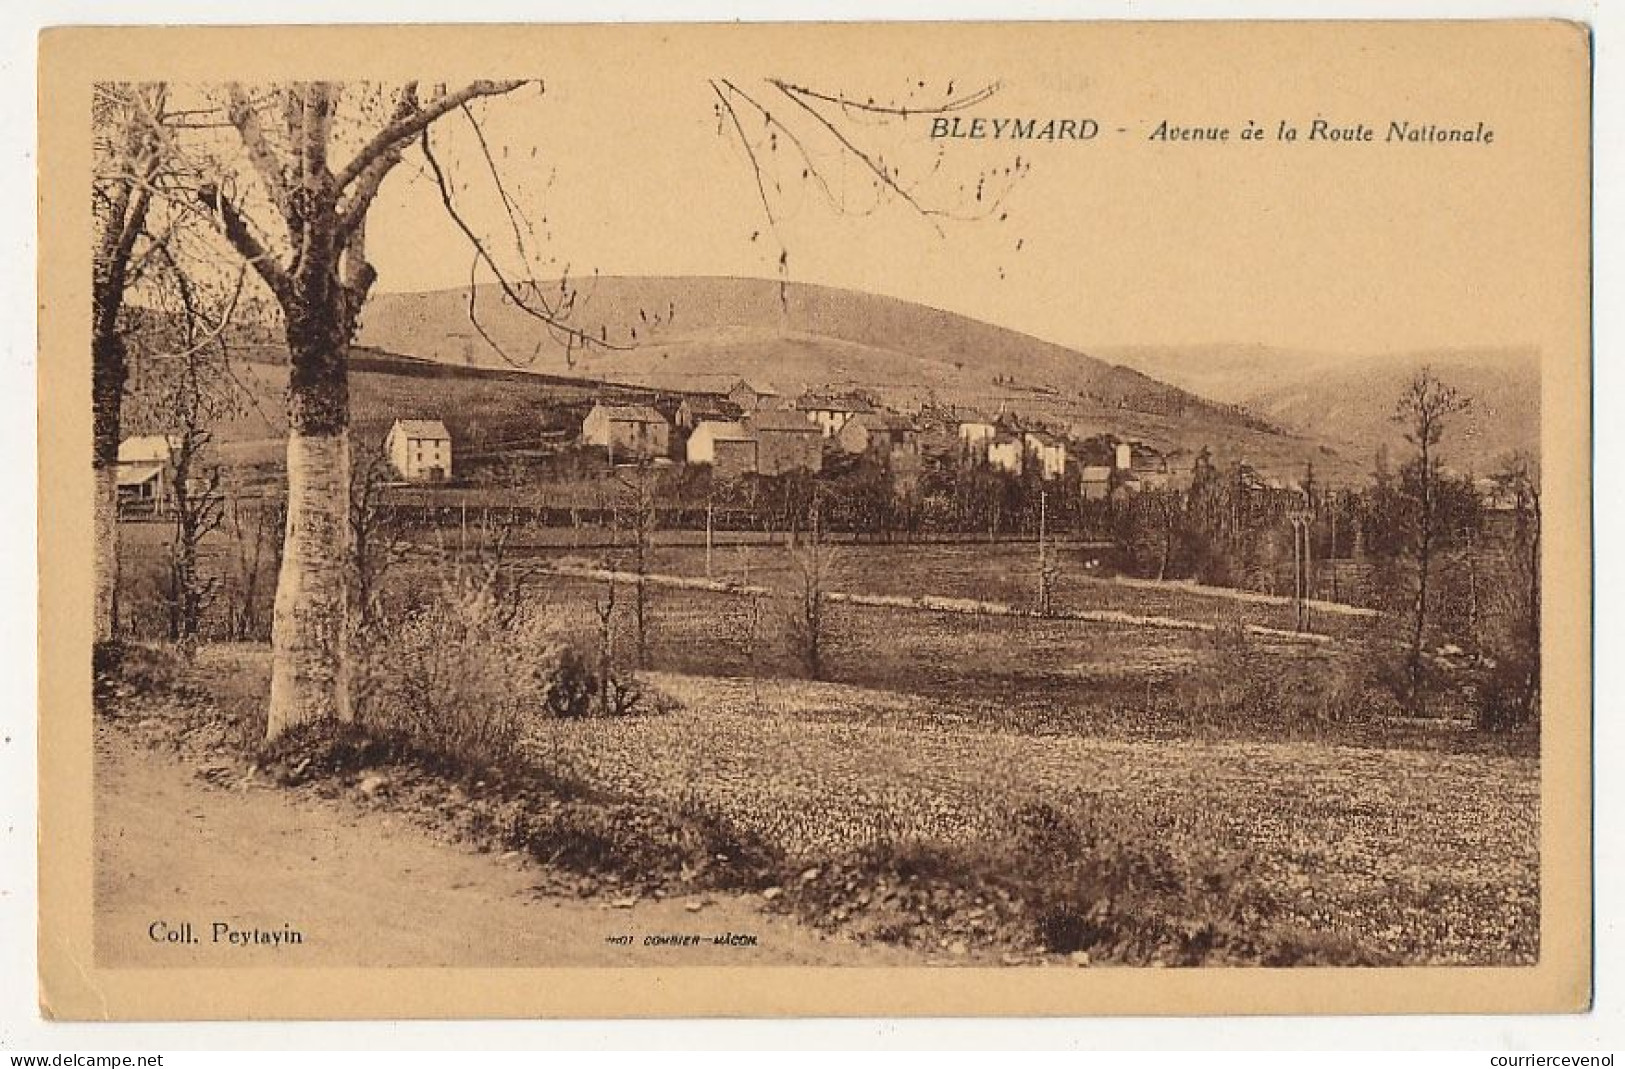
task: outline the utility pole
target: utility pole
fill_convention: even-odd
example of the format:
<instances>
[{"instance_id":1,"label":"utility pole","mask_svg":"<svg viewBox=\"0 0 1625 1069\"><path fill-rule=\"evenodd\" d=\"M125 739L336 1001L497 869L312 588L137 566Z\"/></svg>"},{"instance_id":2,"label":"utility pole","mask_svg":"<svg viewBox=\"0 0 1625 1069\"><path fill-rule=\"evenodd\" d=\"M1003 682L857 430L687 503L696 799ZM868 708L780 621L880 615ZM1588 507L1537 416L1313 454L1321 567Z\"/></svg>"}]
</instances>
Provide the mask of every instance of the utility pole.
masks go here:
<instances>
[{"instance_id":1,"label":"utility pole","mask_svg":"<svg viewBox=\"0 0 1625 1069\"><path fill-rule=\"evenodd\" d=\"M1313 512L1308 506L1290 509L1287 516L1293 531L1295 628L1299 633L1309 630L1309 611L1307 601L1309 594L1309 569Z\"/></svg>"},{"instance_id":2,"label":"utility pole","mask_svg":"<svg viewBox=\"0 0 1625 1069\"><path fill-rule=\"evenodd\" d=\"M1041 487L1038 538L1039 578L1038 589L1038 613L1043 616L1050 616L1052 607L1050 584L1050 571L1046 544L1047 528L1047 490Z\"/></svg>"},{"instance_id":3,"label":"utility pole","mask_svg":"<svg viewBox=\"0 0 1625 1069\"><path fill-rule=\"evenodd\" d=\"M1330 544L1328 561L1330 565L1332 585L1331 597L1333 601L1341 601L1340 595L1337 563L1338 555L1338 535L1337 522L1339 509L1336 491L1328 487L1325 497L1330 513Z\"/></svg>"},{"instance_id":4,"label":"utility pole","mask_svg":"<svg viewBox=\"0 0 1625 1069\"><path fill-rule=\"evenodd\" d=\"M713 578L713 499L708 496L705 515L706 519L705 534L705 574L708 581Z\"/></svg>"}]
</instances>

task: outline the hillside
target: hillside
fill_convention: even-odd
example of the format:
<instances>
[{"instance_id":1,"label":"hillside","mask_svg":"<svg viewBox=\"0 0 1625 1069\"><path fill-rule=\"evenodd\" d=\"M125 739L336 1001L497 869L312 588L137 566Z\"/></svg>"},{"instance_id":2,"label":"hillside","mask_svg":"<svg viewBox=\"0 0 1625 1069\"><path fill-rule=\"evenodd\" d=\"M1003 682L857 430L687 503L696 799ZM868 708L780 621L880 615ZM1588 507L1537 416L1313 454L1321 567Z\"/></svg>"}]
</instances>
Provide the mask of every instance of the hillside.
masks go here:
<instances>
[{"instance_id":1,"label":"hillside","mask_svg":"<svg viewBox=\"0 0 1625 1069\"><path fill-rule=\"evenodd\" d=\"M817 386L862 387L905 409L927 400L1032 415L1082 433L1112 432L1169 448L1197 449L1207 444L1223 457L1244 458L1268 470L1294 473L1311 458L1323 471L1353 470L1358 459L1324 447L1319 438L1283 433L1266 421L1126 367L1006 328L902 300L804 284L733 278L601 277L582 284L571 311L571 325L627 349L576 351L572 365L534 319L505 301L493 286L477 291L480 324L501 349L482 339L469 321L467 289L373 296L364 313L361 340L368 345L433 361L475 368L514 368L670 389L723 389L740 377L772 383L786 394Z\"/></svg>"},{"instance_id":2,"label":"hillside","mask_svg":"<svg viewBox=\"0 0 1625 1069\"><path fill-rule=\"evenodd\" d=\"M578 378L452 366L357 346L351 352L351 396L353 439L361 449L378 443L396 418L442 418L458 444L458 455L466 460L529 450L574 436L587 409L599 397L631 399L635 391L605 389L602 384ZM279 467L284 460L286 361L283 351L268 345L237 350L231 363L238 409L214 429L221 455L245 466ZM149 433L162 427L147 415L150 402L137 382L126 407L126 434Z\"/></svg>"},{"instance_id":3,"label":"hillside","mask_svg":"<svg viewBox=\"0 0 1625 1069\"><path fill-rule=\"evenodd\" d=\"M1398 451L1404 447L1401 429L1391 418L1396 401L1411 376L1425 365L1472 400L1472 407L1458 418L1442 446L1447 462L1461 468L1487 472L1514 449L1539 453L1540 368L1538 354L1526 349L1452 350L1365 355L1287 352L1263 347L1209 346L1173 348L1128 348L1111 351L1114 359L1213 399L1239 405L1287 429L1313 432L1342 446L1342 451L1369 462L1381 444Z\"/></svg>"}]
</instances>

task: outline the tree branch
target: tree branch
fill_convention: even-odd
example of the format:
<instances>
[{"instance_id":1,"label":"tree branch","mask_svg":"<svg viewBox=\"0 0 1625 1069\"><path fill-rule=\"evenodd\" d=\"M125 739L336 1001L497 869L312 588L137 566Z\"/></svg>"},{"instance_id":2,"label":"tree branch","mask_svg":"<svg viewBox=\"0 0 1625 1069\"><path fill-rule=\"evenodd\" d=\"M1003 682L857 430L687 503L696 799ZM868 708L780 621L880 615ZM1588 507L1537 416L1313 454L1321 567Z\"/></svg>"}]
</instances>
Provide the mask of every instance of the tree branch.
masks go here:
<instances>
[{"instance_id":1,"label":"tree branch","mask_svg":"<svg viewBox=\"0 0 1625 1069\"><path fill-rule=\"evenodd\" d=\"M304 85L303 134L299 149L301 156L305 187L315 192L329 174L327 155L333 117L340 89L335 82L311 82Z\"/></svg>"},{"instance_id":2,"label":"tree branch","mask_svg":"<svg viewBox=\"0 0 1625 1069\"><path fill-rule=\"evenodd\" d=\"M777 230L777 222L765 189L765 177L757 156L744 130L734 106L717 82L713 80L711 86L721 105L727 113L737 133L740 143L746 154L753 171L755 183L768 224L771 229ZM737 92L731 84L724 80L723 84L728 86L731 91ZM775 181L775 188L782 190Z\"/></svg>"},{"instance_id":3,"label":"tree branch","mask_svg":"<svg viewBox=\"0 0 1625 1069\"><path fill-rule=\"evenodd\" d=\"M844 196L837 196L820 166L803 140L794 130L776 118L753 96L728 79L722 79L721 84L732 94L739 96L762 116L764 123L783 133L797 150L804 164L804 177L810 177L817 182L828 204L836 210L844 214L866 215L872 213L872 207L868 212L854 213L848 209Z\"/></svg>"},{"instance_id":4,"label":"tree branch","mask_svg":"<svg viewBox=\"0 0 1625 1069\"><path fill-rule=\"evenodd\" d=\"M270 145L251 99L240 83L233 82L228 85L228 118L235 128L251 162L266 188L272 205L286 218L289 212L289 195L286 172Z\"/></svg>"},{"instance_id":5,"label":"tree branch","mask_svg":"<svg viewBox=\"0 0 1625 1069\"><path fill-rule=\"evenodd\" d=\"M226 238L244 259L252 266L281 302L285 303L292 295L291 280L282 266L252 232L237 207L213 183L206 183L198 188L198 199L218 215Z\"/></svg>"},{"instance_id":6,"label":"tree branch","mask_svg":"<svg viewBox=\"0 0 1625 1069\"><path fill-rule=\"evenodd\" d=\"M398 150L413 138L422 133L440 117L474 99L508 94L528 83L524 80L506 81L476 81L456 91L443 94L421 107L414 107L411 113L390 123L377 133L337 175L334 182L334 192L340 193L359 177L377 158L392 150ZM402 93L410 91L415 104L415 83L408 83Z\"/></svg>"},{"instance_id":7,"label":"tree branch","mask_svg":"<svg viewBox=\"0 0 1625 1069\"><path fill-rule=\"evenodd\" d=\"M338 237L341 244L347 243L349 237L362 223L385 178L400 161L403 144L395 144L382 152L357 173L348 201L340 209ZM417 109L415 82L410 82L400 87L391 121L392 125L409 119Z\"/></svg>"},{"instance_id":8,"label":"tree branch","mask_svg":"<svg viewBox=\"0 0 1625 1069\"><path fill-rule=\"evenodd\" d=\"M518 310L566 337L581 342L585 347L598 346L605 349L625 351L632 347L609 342L606 338L596 338L563 322L560 317L545 301L538 300L540 308L534 307L508 280L482 241L456 208L448 180L432 150L427 125L419 133L420 147L433 175L444 209L475 250L478 262L483 262L492 273L502 291ZM497 352L512 365L519 366L498 347Z\"/></svg>"},{"instance_id":9,"label":"tree branch","mask_svg":"<svg viewBox=\"0 0 1625 1069\"><path fill-rule=\"evenodd\" d=\"M889 188L918 214L929 221L939 234L944 232L936 217L942 212L923 205L895 179L893 175L871 155L855 143L836 125L799 95L796 87L777 80L771 80L772 84L789 100L803 110L832 135L849 152L865 166L885 187Z\"/></svg>"},{"instance_id":10,"label":"tree branch","mask_svg":"<svg viewBox=\"0 0 1625 1069\"><path fill-rule=\"evenodd\" d=\"M910 108L906 106L877 104L872 100L860 102L838 94L830 94L778 79L769 79L770 83L791 98L805 97L830 103L845 109L905 118L915 115L938 115L964 110L986 101L999 92L1001 84L995 81L975 92L951 99L942 104L928 107Z\"/></svg>"}]
</instances>

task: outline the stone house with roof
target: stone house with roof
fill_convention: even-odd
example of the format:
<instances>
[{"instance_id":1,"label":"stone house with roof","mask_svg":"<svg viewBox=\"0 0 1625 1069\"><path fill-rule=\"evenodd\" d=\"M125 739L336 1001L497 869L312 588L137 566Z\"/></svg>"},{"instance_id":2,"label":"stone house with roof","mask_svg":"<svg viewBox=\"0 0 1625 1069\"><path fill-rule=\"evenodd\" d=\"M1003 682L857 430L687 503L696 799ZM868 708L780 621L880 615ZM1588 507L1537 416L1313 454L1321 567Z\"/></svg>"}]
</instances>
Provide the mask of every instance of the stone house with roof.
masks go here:
<instances>
[{"instance_id":1,"label":"stone house with roof","mask_svg":"<svg viewBox=\"0 0 1625 1069\"><path fill-rule=\"evenodd\" d=\"M765 477L799 470L816 473L822 470L823 434L819 427L796 411L759 411L748 414L742 421L743 426L755 438L757 445L757 471Z\"/></svg>"},{"instance_id":2,"label":"stone house with roof","mask_svg":"<svg viewBox=\"0 0 1625 1069\"><path fill-rule=\"evenodd\" d=\"M652 406L645 404L610 404L601 402L594 405L583 421L581 439L584 444L608 449L612 461L658 458L667 456L670 446L670 425L665 416Z\"/></svg>"},{"instance_id":3,"label":"stone house with roof","mask_svg":"<svg viewBox=\"0 0 1625 1069\"><path fill-rule=\"evenodd\" d=\"M413 482L440 482L451 478L453 470L452 438L444 423L437 419L396 419L387 433L384 444L385 452L391 464L403 479Z\"/></svg>"}]
</instances>

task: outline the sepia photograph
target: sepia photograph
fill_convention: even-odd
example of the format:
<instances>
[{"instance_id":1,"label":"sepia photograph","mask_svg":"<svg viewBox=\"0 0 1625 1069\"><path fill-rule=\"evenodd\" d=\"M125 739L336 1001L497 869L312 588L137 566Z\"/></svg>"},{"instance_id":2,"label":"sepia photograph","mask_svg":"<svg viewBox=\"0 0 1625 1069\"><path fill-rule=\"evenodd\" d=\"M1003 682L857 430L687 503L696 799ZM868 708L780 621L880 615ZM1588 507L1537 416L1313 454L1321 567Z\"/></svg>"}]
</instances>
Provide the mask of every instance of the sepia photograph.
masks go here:
<instances>
[{"instance_id":1,"label":"sepia photograph","mask_svg":"<svg viewBox=\"0 0 1625 1069\"><path fill-rule=\"evenodd\" d=\"M521 1012L835 1012L843 993L889 1012L1143 1012L1582 1007L1589 998L1589 643L1588 41L1560 23L492 28L48 31L43 76L62 90L43 110L42 275L42 400L43 605L42 730L61 732L61 765L42 756L46 924L109 1015L231 1015L231 999L177 1009L152 987L260 984L268 1014L514 1011L424 972L350 1008L285 991L287 970L342 970L350 993L374 970L577 970L586 993L702 968L719 990L617 1002L533 991ZM78 1017L93 998L44 962L45 1003Z\"/></svg>"}]
</instances>

